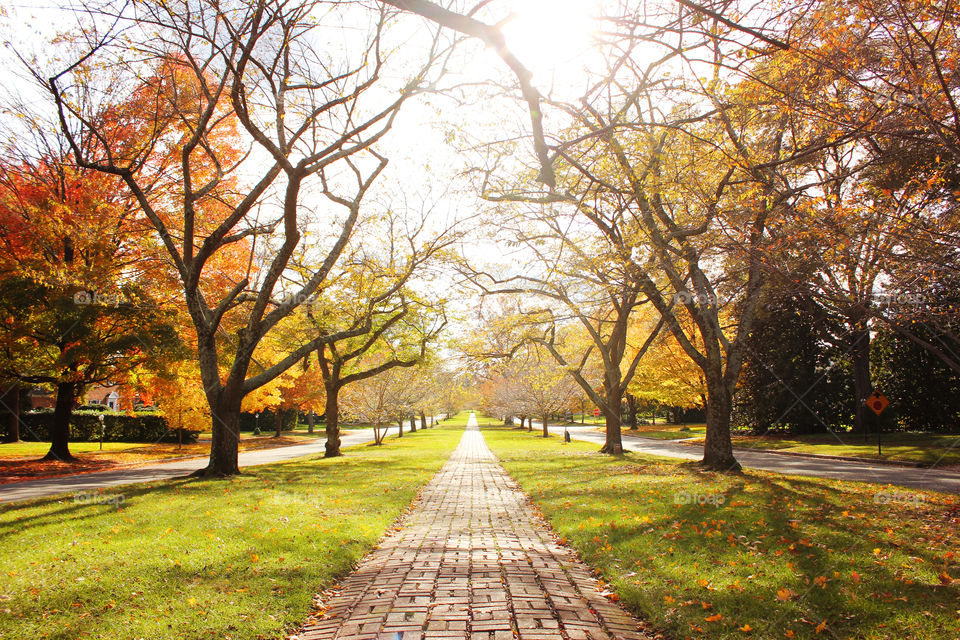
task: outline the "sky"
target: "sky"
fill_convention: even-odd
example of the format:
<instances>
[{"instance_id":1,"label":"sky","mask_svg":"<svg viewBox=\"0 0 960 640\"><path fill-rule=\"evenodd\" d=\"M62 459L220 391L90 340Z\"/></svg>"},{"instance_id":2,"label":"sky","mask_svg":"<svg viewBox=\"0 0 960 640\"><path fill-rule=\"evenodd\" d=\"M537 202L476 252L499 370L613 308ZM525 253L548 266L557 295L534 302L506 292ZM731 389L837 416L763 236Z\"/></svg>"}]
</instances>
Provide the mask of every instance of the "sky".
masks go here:
<instances>
[{"instance_id":1,"label":"sky","mask_svg":"<svg viewBox=\"0 0 960 640\"><path fill-rule=\"evenodd\" d=\"M465 176L470 166L484 158L477 146L495 142L506 136L525 135L530 126L525 106L512 95L495 103L488 99L488 88L468 86L448 95L433 95L411 100L402 111L394 127L380 149L391 161L369 198L383 206L429 207L436 228L443 228L455 219L473 216L485 206L474 191L475 182ZM487 21L505 21L503 31L511 50L533 73L534 82L542 92L572 97L584 82L584 68L591 62L590 47L594 24L590 17L598 0L495 0L479 15ZM74 30L82 16L55 0L18 0L0 8L0 110L16 98L45 111L52 108L49 99L27 76L16 54L29 58L35 54L54 61L48 68L62 68L66 61L57 59L61 49L51 43L59 32ZM494 80L510 85L516 81L494 52L475 42L464 44L448 75L438 83L439 88ZM490 241L476 236L461 249L468 258L499 261L505 258ZM413 38L426 42L425 34L435 27L417 16L404 19ZM529 140L519 143L520 162L532 162ZM341 32L344 47L350 47L351 30ZM7 124L20 125L8 112L0 115Z\"/></svg>"}]
</instances>

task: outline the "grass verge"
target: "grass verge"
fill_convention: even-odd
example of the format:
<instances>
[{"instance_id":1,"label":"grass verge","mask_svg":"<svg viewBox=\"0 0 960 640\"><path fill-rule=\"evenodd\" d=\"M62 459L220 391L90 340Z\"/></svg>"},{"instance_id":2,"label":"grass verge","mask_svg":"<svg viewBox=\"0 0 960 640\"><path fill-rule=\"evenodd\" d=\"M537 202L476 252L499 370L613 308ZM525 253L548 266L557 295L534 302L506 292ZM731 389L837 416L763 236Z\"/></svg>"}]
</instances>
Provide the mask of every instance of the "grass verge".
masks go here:
<instances>
[{"instance_id":1,"label":"grass verge","mask_svg":"<svg viewBox=\"0 0 960 640\"><path fill-rule=\"evenodd\" d=\"M687 425L641 425L635 430L624 427L623 434L663 440L674 440L690 438L701 437L705 435L705 425L701 424Z\"/></svg>"},{"instance_id":2,"label":"grass verge","mask_svg":"<svg viewBox=\"0 0 960 640\"><path fill-rule=\"evenodd\" d=\"M721 640L749 638L936 640L960 638L960 512L956 496L841 481L791 477L751 470L738 477L699 472L695 465L635 454L616 457L598 455L594 444L545 439L516 431L493 430L483 433L491 448L556 529L613 588L626 605L674 638Z\"/></svg>"},{"instance_id":3,"label":"grass verge","mask_svg":"<svg viewBox=\"0 0 960 640\"><path fill-rule=\"evenodd\" d=\"M41 442L0 443L0 485L19 481L109 470L121 467L140 466L185 457L205 457L209 455L209 439L180 446L174 443L131 443L105 442L102 451L98 442L70 442L70 451L78 459L69 463L40 459L50 448L49 443ZM271 434L258 436L242 434L239 443L240 452L311 443L316 438L287 430L278 439Z\"/></svg>"},{"instance_id":4,"label":"grass verge","mask_svg":"<svg viewBox=\"0 0 960 640\"><path fill-rule=\"evenodd\" d=\"M62 497L0 507L0 565L0 638L152 638L216 638L220 640L276 638L302 622L309 613L313 594L350 570L401 513L454 448L462 432L457 429L432 429L388 440L383 447L363 446L346 449L343 457L332 459L312 458L249 468L241 476L219 481L185 480L120 487L92 495Z\"/></svg>"},{"instance_id":5,"label":"grass verge","mask_svg":"<svg viewBox=\"0 0 960 640\"><path fill-rule=\"evenodd\" d=\"M466 410L445 418L436 424L441 427L448 428L458 428L466 426L470 416L473 411ZM476 414L478 421L484 421L489 419L478 412Z\"/></svg>"},{"instance_id":6,"label":"grass verge","mask_svg":"<svg viewBox=\"0 0 960 640\"><path fill-rule=\"evenodd\" d=\"M873 459L878 459L876 435L846 434L823 434L804 436L742 436L733 438L734 447L779 450L800 453L857 457ZM913 433L882 433L882 459L914 462L940 466L960 464L960 436Z\"/></svg>"}]
</instances>

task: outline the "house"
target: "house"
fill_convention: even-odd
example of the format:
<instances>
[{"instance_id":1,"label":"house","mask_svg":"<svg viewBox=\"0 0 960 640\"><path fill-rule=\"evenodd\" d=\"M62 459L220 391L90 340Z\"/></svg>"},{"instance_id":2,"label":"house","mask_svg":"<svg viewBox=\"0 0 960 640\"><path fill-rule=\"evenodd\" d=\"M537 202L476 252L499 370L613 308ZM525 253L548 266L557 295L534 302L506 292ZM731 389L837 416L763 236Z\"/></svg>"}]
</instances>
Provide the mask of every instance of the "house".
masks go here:
<instances>
[{"instance_id":1,"label":"house","mask_svg":"<svg viewBox=\"0 0 960 640\"><path fill-rule=\"evenodd\" d=\"M128 387L118 384L109 382L102 385L96 384L89 387L85 395L83 404L92 405L102 405L114 411L130 410L140 403L139 396Z\"/></svg>"},{"instance_id":2,"label":"house","mask_svg":"<svg viewBox=\"0 0 960 640\"><path fill-rule=\"evenodd\" d=\"M56 393L40 388L33 388L28 392L27 396L29 400L29 409L50 408L54 408L56 400Z\"/></svg>"}]
</instances>

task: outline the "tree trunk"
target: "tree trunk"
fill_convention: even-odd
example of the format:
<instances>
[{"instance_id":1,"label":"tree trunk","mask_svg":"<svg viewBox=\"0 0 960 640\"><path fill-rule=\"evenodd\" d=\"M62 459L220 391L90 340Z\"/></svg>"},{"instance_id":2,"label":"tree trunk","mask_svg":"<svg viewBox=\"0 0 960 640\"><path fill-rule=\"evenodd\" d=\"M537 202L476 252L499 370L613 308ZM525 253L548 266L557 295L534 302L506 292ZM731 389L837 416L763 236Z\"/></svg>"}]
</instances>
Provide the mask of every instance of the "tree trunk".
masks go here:
<instances>
[{"instance_id":1,"label":"tree trunk","mask_svg":"<svg viewBox=\"0 0 960 640\"><path fill-rule=\"evenodd\" d=\"M637 415L636 398L630 393L626 394L628 409L629 429L636 430L638 426L637 421Z\"/></svg>"},{"instance_id":2,"label":"tree trunk","mask_svg":"<svg viewBox=\"0 0 960 640\"><path fill-rule=\"evenodd\" d=\"M238 456L239 444L241 405L243 397L238 384L231 384L228 380L228 386L221 390L219 398L211 405L212 430L210 455L207 467L191 474L200 477L224 477L239 474Z\"/></svg>"},{"instance_id":3,"label":"tree trunk","mask_svg":"<svg viewBox=\"0 0 960 640\"><path fill-rule=\"evenodd\" d=\"M427 425L425 413L422 409L420 412L420 418L421 428L423 429L427 428Z\"/></svg>"},{"instance_id":4,"label":"tree trunk","mask_svg":"<svg viewBox=\"0 0 960 640\"><path fill-rule=\"evenodd\" d=\"M740 464L733 455L730 433L730 423L732 404L732 395L721 379L712 382L708 378L707 385L706 433L703 458L700 463L701 467L711 470L727 472L738 472L742 469Z\"/></svg>"},{"instance_id":5,"label":"tree trunk","mask_svg":"<svg viewBox=\"0 0 960 640\"><path fill-rule=\"evenodd\" d=\"M308 414L308 434L313 434L315 431L315 412L311 409Z\"/></svg>"},{"instance_id":6,"label":"tree trunk","mask_svg":"<svg viewBox=\"0 0 960 640\"><path fill-rule=\"evenodd\" d=\"M399 434L398 437L402 438L403 434L403 422L404 422L403 418L399 418L398 421L399 430Z\"/></svg>"},{"instance_id":7,"label":"tree trunk","mask_svg":"<svg viewBox=\"0 0 960 640\"><path fill-rule=\"evenodd\" d=\"M325 457L336 457L341 455L340 449L341 443L339 426L338 389L331 385L326 390L326 402L325 407L326 429Z\"/></svg>"},{"instance_id":8,"label":"tree trunk","mask_svg":"<svg viewBox=\"0 0 960 640\"><path fill-rule=\"evenodd\" d=\"M545 438L549 437L548 424L548 416L545 412L542 419L542 436Z\"/></svg>"},{"instance_id":9,"label":"tree trunk","mask_svg":"<svg viewBox=\"0 0 960 640\"><path fill-rule=\"evenodd\" d=\"M9 412L8 428L4 442L9 443L14 443L19 441L20 407L20 388L18 384L11 384L6 390L3 402L5 407Z\"/></svg>"},{"instance_id":10,"label":"tree trunk","mask_svg":"<svg viewBox=\"0 0 960 640\"><path fill-rule=\"evenodd\" d=\"M605 379L604 384L605 396L603 410L605 418L605 443L599 452L614 455L619 455L623 453L621 433L621 403L622 399L618 380Z\"/></svg>"},{"instance_id":11,"label":"tree trunk","mask_svg":"<svg viewBox=\"0 0 960 640\"><path fill-rule=\"evenodd\" d=\"M57 385L57 393L52 426L50 431L51 443L50 449L42 460L72 461L76 459L69 451L69 425L77 388L76 382L62 382Z\"/></svg>"},{"instance_id":12,"label":"tree trunk","mask_svg":"<svg viewBox=\"0 0 960 640\"><path fill-rule=\"evenodd\" d=\"M284 412L281 408L277 408L275 418L276 420L275 433L274 437L278 438L281 437L282 426L284 418Z\"/></svg>"},{"instance_id":13,"label":"tree trunk","mask_svg":"<svg viewBox=\"0 0 960 640\"><path fill-rule=\"evenodd\" d=\"M872 391L870 364L870 336L867 330L857 330L852 335L853 342L851 352L854 377L854 386L856 398L854 431L858 433L872 432L874 423L866 413L871 410L864 404Z\"/></svg>"}]
</instances>

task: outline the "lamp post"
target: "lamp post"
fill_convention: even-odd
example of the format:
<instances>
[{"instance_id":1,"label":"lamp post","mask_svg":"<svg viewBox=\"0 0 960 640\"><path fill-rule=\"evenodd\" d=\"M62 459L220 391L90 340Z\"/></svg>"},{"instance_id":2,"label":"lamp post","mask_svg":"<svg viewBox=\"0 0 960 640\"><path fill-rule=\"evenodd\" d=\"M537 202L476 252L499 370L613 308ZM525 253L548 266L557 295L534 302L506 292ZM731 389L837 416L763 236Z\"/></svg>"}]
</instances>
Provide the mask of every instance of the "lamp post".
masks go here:
<instances>
[{"instance_id":1,"label":"lamp post","mask_svg":"<svg viewBox=\"0 0 960 640\"><path fill-rule=\"evenodd\" d=\"M259 424L260 412L256 412L255 415L255 426L254 435L259 435L260 433Z\"/></svg>"},{"instance_id":2,"label":"lamp post","mask_svg":"<svg viewBox=\"0 0 960 640\"><path fill-rule=\"evenodd\" d=\"M100 431L99 448L102 452L103 446L104 435L105 429L105 417L103 413L99 413L98 419L100 424Z\"/></svg>"}]
</instances>

